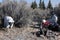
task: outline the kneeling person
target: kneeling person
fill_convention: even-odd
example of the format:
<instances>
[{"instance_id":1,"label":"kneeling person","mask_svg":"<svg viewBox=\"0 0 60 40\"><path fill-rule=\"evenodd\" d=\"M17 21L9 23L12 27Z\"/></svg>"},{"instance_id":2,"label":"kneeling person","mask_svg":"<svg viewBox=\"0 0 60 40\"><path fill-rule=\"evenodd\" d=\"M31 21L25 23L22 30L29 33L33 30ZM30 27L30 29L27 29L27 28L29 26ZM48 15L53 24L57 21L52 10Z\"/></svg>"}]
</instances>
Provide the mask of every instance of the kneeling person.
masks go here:
<instances>
[{"instance_id":1,"label":"kneeling person","mask_svg":"<svg viewBox=\"0 0 60 40\"><path fill-rule=\"evenodd\" d=\"M14 22L13 18L9 16L5 16L4 19L4 27L7 28L12 28L14 23Z\"/></svg>"}]
</instances>

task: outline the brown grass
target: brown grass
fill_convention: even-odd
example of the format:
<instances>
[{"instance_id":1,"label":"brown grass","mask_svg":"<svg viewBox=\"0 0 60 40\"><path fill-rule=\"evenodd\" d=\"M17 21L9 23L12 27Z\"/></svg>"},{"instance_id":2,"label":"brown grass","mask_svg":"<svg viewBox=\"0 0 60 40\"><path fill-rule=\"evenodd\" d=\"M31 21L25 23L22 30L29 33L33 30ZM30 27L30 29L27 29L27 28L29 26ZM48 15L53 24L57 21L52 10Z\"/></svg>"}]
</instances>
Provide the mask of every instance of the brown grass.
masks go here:
<instances>
[{"instance_id":1,"label":"brown grass","mask_svg":"<svg viewBox=\"0 0 60 40\"><path fill-rule=\"evenodd\" d=\"M41 40L39 39L44 40L49 40L49 38L47 39L48 38L42 35L41 37L37 37L34 33L34 35L30 32L35 32L39 30L37 29L32 28L28 27L18 28L13 27L15 28L9 29L9 31L8 32L1 30L0 31L0 40ZM60 40L60 36L55 36L58 37L59 40ZM50 40L56 40L54 38Z\"/></svg>"}]
</instances>

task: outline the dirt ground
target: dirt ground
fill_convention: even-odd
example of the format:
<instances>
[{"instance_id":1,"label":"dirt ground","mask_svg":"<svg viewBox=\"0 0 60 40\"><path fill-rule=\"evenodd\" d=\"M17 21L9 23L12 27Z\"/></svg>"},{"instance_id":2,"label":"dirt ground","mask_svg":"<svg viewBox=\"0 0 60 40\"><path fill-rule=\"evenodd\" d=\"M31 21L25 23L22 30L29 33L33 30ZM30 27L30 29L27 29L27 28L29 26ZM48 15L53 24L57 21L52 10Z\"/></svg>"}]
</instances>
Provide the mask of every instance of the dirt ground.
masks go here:
<instances>
[{"instance_id":1,"label":"dirt ground","mask_svg":"<svg viewBox=\"0 0 60 40\"><path fill-rule=\"evenodd\" d=\"M60 40L60 38L59 33L54 32L58 35L55 36L55 35L51 37L44 36L42 35L39 37L37 37L35 33L34 34L33 36L32 32L37 32L38 30L38 29L27 27L19 28L13 27L12 29L8 29L10 30L6 32L7 31L1 30L0 31L0 40Z\"/></svg>"}]
</instances>

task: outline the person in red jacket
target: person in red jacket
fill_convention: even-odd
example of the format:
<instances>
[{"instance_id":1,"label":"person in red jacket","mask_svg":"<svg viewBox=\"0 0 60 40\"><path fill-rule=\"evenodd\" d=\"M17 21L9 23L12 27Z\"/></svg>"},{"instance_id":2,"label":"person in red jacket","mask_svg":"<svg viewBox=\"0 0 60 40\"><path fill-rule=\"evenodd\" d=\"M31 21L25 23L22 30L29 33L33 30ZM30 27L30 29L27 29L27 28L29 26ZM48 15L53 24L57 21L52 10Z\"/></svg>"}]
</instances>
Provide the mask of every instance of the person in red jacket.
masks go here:
<instances>
[{"instance_id":1,"label":"person in red jacket","mask_svg":"<svg viewBox=\"0 0 60 40\"><path fill-rule=\"evenodd\" d=\"M43 27L48 27L50 24L51 23L47 20L43 19L43 23L42 21Z\"/></svg>"}]
</instances>

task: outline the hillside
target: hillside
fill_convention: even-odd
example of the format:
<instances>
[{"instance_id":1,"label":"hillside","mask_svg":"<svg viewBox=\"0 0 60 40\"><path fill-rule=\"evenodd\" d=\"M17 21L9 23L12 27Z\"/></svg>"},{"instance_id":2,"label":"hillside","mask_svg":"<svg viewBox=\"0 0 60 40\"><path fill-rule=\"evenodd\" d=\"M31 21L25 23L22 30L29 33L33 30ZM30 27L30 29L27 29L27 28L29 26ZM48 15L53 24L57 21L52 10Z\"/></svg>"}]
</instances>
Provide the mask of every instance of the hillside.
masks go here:
<instances>
[{"instance_id":1,"label":"hillside","mask_svg":"<svg viewBox=\"0 0 60 40\"><path fill-rule=\"evenodd\" d=\"M16 28L16 27L13 27L13 29L9 29L9 31L7 32L3 30L0 30L0 40L60 40L60 36L59 36L59 33L53 32L57 34L57 36L55 34L54 37L49 37L47 38L46 36L41 35L41 37L37 37L35 32L37 32L39 30L34 28L30 28L30 27L28 27L26 28L26 27L23 27L23 28ZM33 32L34 32L34 35ZM53 35L53 34L52 35ZM55 38L54 38L55 37Z\"/></svg>"}]
</instances>

